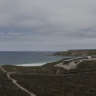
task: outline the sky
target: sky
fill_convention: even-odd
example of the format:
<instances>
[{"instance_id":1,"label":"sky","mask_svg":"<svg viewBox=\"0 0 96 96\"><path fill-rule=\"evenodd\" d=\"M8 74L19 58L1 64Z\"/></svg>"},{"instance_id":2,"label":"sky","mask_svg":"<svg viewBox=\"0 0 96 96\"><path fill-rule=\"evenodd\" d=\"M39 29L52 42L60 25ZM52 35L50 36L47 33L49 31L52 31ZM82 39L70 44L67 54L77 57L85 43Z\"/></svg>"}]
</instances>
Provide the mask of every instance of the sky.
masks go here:
<instances>
[{"instance_id":1,"label":"sky","mask_svg":"<svg viewBox=\"0 0 96 96\"><path fill-rule=\"evenodd\" d=\"M63 51L73 49L96 49L96 0L0 0L0 51Z\"/></svg>"}]
</instances>

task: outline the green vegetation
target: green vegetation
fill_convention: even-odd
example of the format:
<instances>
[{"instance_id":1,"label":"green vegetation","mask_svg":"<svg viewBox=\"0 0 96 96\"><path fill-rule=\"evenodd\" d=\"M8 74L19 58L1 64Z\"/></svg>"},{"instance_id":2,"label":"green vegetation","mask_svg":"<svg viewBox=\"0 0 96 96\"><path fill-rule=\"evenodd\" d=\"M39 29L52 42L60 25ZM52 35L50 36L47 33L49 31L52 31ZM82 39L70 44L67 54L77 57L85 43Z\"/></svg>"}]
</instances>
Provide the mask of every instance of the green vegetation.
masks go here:
<instances>
[{"instance_id":1,"label":"green vegetation","mask_svg":"<svg viewBox=\"0 0 96 96\"><path fill-rule=\"evenodd\" d=\"M79 64L76 69L66 70L62 68L56 67L53 66L55 65L62 62L64 59L61 60L56 62L49 63L42 66L36 67L24 67L8 65L3 66L3 68L9 72L15 72L17 73L11 74L11 77L17 80L19 84L26 88L30 91L37 95L38 96L95 96L96 94L96 61L85 61ZM18 93L16 89L17 94L21 94L22 93L20 89L20 93ZM1 78L7 79L8 78L4 77L1 76ZM14 85L9 85L13 88ZM58 74L56 74L58 70L59 70ZM0 71L3 75L4 73L1 72L2 71ZM22 95L23 96L28 96L26 95ZM21 95L17 95L17 96L21 96ZM9 89L5 89L8 90L9 92ZM5 82L6 86L8 83L6 84ZM10 96L12 95L7 95ZM4 75L6 76L6 74Z\"/></svg>"},{"instance_id":2,"label":"green vegetation","mask_svg":"<svg viewBox=\"0 0 96 96\"><path fill-rule=\"evenodd\" d=\"M19 83L23 86L27 88L29 90L36 94L38 96L95 96L96 94L96 72L92 73L86 74L88 73L83 74L67 75L40 75L36 74L38 75L24 74L18 74L12 75L12 78L14 78L18 80L18 84Z\"/></svg>"},{"instance_id":3,"label":"green vegetation","mask_svg":"<svg viewBox=\"0 0 96 96\"><path fill-rule=\"evenodd\" d=\"M43 67L50 68L55 66L53 65L55 65L62 62L67 59L71 59L69 58L65 58L58 61L49 63L48 63L42 66Z\"/></svg>"},{"instance_id":4,"label":"green vegetation","mask_svg":"<svg viewBox=\"0 0 96 96\"><path fill-rule=\"evenodd\" d=\"M9 80L4 72L0 69L0 96L30 96L30 95L21 90L16 86L12 83L13 82Z\"/></svg>"},{"instance_id":5,"label":"green vegetation","mask_svg":"<svg viewBox=\"0 0 96 96\"><path fill-rule=\"evenodd\" d=\"M87 50L69 50L65 52L66 51L62 52L57 52L52 55L55 56L85 56L92 55L96 55L96 49L91 49Z\"/></svg>"},{"instance_id":6,"label":"green vegetation","mask_svg":"<svg viewBox=\"0 0 96 96\"><path fill-rule=\"evenodd\" d=\"M96 61L83 61L85 62L81 62L78 66L77 64L77 68L75 70L79 71L78 72L82 71L82 72L86 71L84 72L89 71L96 71Z\"/></svg>"},{"instance_id":7,"label":"green vegetation","mask_svg":"<svg viewBox=\"0 0 96 96\"><path fill-rule=\"evenodd\" d=\"M22 73L26 73L29 74L27 73L36 74L56 74L59 69L59 73L57 74L72 74L80 72L79 73L81 72L92 71L96 70L96 61L85 61L81 63L79 65L78 64L76 69L66 70L64 68L58 67L54 67L54 65L55 65L62 62L64 59L63 59L61 60L60 60L56 62L48 63L42 66L32 67L34 66L30 67L25 67L19 66L5 65L2 67L8 72Z\"/></svg>"}]
</instances>

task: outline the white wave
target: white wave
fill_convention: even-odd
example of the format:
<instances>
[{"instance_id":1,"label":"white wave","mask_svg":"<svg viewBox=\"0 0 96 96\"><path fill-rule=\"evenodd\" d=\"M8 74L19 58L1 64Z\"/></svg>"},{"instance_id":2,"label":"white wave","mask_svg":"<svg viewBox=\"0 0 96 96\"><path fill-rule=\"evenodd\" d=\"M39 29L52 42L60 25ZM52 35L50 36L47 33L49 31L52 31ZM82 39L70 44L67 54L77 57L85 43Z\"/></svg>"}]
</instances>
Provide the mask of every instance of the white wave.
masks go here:
<instances>
[{"instance_id":1,"label":"white wave","mask_svg":"<svg viewBox=\"0 0 96 96\"><path fill-rule=\"evenodd\" d=\"M15 66L41 66L49 62L45 62L43 63L38 63L26 64L19 64Z\"/></svg>"}]
</instances>

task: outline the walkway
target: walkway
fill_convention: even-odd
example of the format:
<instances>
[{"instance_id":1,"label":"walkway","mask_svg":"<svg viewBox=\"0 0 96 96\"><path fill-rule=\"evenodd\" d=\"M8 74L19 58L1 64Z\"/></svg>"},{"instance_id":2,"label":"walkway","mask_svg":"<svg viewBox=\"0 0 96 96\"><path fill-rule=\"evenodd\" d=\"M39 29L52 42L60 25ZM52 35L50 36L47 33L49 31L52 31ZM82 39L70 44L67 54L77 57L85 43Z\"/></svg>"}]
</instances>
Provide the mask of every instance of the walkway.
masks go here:
<instances>
[{"instance_id":1,"label":"walkway","mask_svg":"<svg viewBox=\"0 0 96 96\"><path fill-rule=\"evenodd\" d=\"M18 81L10 77L10 74L13 74L13 72L7 72L1 65L0 67L4 73L8 73L7 74L8 79L12 80L12 81L17 87L26 92L31 96L37 96L33 93L32 93L25 88L21 86L21 85L16 82Z\"/></svg>"}]
</instances>

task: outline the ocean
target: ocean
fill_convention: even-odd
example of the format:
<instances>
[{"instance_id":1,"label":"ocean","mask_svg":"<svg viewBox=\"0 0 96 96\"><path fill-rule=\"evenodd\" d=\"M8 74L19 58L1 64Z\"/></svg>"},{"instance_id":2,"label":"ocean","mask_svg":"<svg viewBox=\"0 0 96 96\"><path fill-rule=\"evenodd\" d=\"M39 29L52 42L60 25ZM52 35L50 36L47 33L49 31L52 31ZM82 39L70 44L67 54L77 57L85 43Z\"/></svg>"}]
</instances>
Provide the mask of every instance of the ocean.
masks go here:
<instances>
[{"instance_id":1,"label":"ocean","mask_svg":"<svg viewBox=\"0 0 96 96\"><path fill-rule=\"evenodd\" d=\"M53 54L55 52L32 52L34 51L29 52L17 51L19 52L15 51L0 51L0 65L10 65L25 66L38 66L51 62L57 61L63 58L67 58L68 57L56 56L46 56L46 54L49 55Z\"/></svg>"}]
</instances>

